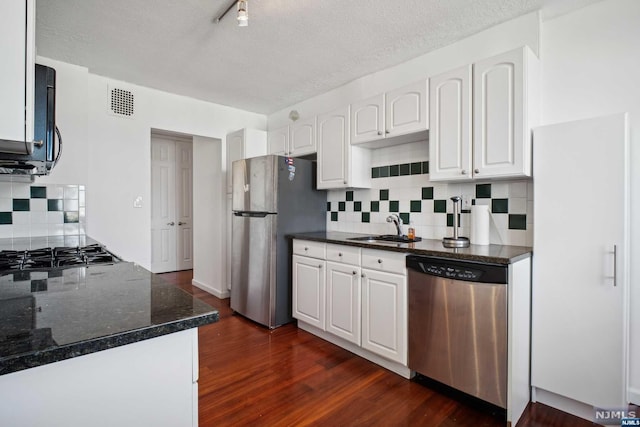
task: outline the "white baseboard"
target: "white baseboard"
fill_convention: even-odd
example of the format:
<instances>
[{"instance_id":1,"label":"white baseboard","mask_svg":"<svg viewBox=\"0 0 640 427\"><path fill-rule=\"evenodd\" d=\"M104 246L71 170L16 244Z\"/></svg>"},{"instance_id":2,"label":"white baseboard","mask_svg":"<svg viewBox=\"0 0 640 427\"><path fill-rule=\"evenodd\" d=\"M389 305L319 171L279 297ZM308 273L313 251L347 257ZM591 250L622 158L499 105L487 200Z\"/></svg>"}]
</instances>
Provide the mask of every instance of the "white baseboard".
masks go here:
<instances>
[{"instance_id":1,"label":"white baseboard","mask_svg":"<svg viewBox=\"0 0 640 427\"><path fill-rule=\"evenodd\" d=\"M594 414L594 410L593 406L542 389L534 387L533 394L535 401L589 421L593 421Z\"/></svg>"},{"instance_id":2,"label":"white baseboard","mask_svg":"<svg viewBox=\"0 0 640 427\"><path fill-rule=\"evenodd\" d=\"M211 286L198 281L196 279L192 279L192 285L197 287L217 297L217 298L224 299L229 298L230 294L228 290L222 291L216 289Z\"/></svg>"},{"instance_id":3,"label":"white baseboard","mask_svg":"<svg viewBox=\"0 0 640 427\"><path fill-rule=\"evenodd\" d=\"M344 340L332 334L298 320L298 327L325 340L330 342L372 362L401 376L408 379L413 377L413 372L411 372L409 368L396 362L383 358L364 349L350 342Z\"/></svg>"},{"instance_id":4,"label":"white baseboard","mask_svg":"<svg viewBox=\"0 0 640 427\"><path fill-rule=\"evenodd\" d=\"M637 405L640 405L640 389L634 388L629 388L629 390L628 395L630 403Z\"/></svg>"}]
</instances>

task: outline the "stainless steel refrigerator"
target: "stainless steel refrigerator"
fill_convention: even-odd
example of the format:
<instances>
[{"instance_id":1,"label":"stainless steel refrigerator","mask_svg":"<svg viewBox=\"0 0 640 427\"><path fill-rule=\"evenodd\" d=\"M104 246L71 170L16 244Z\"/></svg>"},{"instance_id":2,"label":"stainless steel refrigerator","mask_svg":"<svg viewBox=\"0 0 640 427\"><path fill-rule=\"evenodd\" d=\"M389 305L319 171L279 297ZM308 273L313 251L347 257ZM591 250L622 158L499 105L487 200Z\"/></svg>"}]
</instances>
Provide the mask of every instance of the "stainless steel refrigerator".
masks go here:
<instances>
[{"instance_id":1,"label":"stainless steel refrigerator","mask_svg":"<svg viewBox=\"0 0 640 427\"><path fill-rule=\"evenodd\" d=\"M231 295L230 306L235 312L272 329L291 321L291 241L286 236L291 233L321 231L326 230L326 192L315 189L315 163L304 159L290 159L280 156L269 155L233 162L232 169L233 190L232 197L233 218L232 223Z\"/></svg>"}]
</instances>

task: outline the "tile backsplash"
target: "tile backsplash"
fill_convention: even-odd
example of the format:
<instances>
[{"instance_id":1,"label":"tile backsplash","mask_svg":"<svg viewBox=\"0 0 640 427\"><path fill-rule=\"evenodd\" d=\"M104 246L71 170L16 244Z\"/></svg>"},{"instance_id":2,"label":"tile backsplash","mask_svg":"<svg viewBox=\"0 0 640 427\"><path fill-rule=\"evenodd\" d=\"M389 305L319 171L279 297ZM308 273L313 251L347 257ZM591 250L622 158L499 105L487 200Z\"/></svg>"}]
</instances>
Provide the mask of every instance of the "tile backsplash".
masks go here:
<instances>
[{"instance_id":1,"label":"tile backsplash","mask_svg":"<svg viewBox=\"0 0 640 427\"><path fill-rule=\"evenodd\" d=\"M488 205L491 213L490 230L490 243L497 244L533 246L533 185L531 179L484 181L460 183L429 182L429 164L426 153L421 154L417 146L412 146L410 156L397 154L390 163L388 153L376 161L374 156L374 166L371 170L372 189L329 190L327 194L327 230L373 234L395 234L395 226L385 220L390 213L397 213L403 219L403 233L407 232L408 223L415 228L417 236L428 239L439 239L453 235L453 207L452 196L463 196L471 200L472 204ZM463 209L460 218L460 235L470 237L471 210Z\"/></svg>"},{"instance_id":2,"label":"tile backsplash","mask_svg":"<svg viewBox=\"0 0 640 427\"><path fill-rule=\"evenodd\" d=\"M42 185L12 182L0 182L0 238L47 236L67 236L84 234L86 221L85 208L85 187L81 185Z\"/></svg>"}]
</instances>

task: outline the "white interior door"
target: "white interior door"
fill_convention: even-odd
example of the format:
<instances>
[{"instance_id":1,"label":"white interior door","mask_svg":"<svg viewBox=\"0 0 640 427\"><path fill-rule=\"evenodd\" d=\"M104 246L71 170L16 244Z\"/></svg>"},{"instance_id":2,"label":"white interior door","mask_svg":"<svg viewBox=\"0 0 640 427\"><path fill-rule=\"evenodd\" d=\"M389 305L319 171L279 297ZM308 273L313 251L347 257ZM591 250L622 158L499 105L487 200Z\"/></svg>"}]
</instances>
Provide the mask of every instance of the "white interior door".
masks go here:
<instances>
[{"instance_id":1,"label":"white interior door","mask_svg":"<svg viewBox=\"0 0 640 427\"><path fill-rule=\"evenodd\" d=\"M151 267L152 272L157 273L188 269L193 268L193 248L192 177L192 144L167 137L152 136L151 143Z\"/></svg>"}]
</instances>

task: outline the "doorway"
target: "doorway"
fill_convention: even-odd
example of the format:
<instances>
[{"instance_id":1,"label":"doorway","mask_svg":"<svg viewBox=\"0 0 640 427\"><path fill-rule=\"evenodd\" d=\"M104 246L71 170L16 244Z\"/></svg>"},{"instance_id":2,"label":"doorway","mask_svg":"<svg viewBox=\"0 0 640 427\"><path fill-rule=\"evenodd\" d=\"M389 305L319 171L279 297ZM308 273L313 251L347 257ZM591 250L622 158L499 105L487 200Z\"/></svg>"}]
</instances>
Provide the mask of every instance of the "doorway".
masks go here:
<instances>
[{"instance_id":1,"label":"doorway","mask_svg":"<svg viewBox=\"0 0 640 427\"><path fill-rule=\"evenodd\" d=\"M156 134L152 133L151 139L151 269L153 273L159 273L192 269L193 265L193 147L192 138Z\"/></svg>"}]
</instances>

